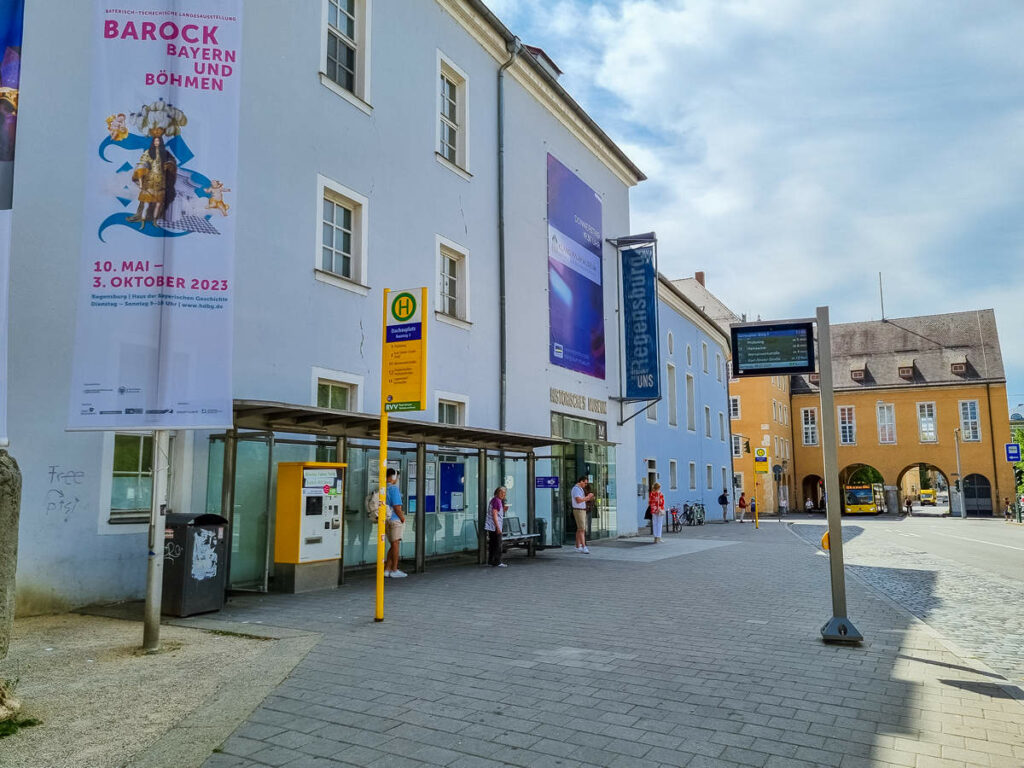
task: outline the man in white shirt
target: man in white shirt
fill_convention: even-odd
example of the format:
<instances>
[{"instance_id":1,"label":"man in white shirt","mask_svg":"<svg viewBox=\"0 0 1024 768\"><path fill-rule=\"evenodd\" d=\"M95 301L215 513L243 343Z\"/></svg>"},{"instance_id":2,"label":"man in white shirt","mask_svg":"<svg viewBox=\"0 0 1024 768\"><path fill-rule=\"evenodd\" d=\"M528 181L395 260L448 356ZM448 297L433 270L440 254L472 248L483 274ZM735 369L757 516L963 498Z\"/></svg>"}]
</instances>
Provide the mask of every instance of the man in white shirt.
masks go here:
<instances>
[{"instance_id":1,"label":"man in white shirt","mask_svg":"<svg viewBox=\"0 0 1024 768\"><path fill-rule=\"evenodd\" d=\"M573 513L576 525L576 551L585 554L591 553L586 543L587 503L595 498L594 494L586 492L585 487L588 481L587 475L581 475L571 490L571 498Z\"/></svg>"}]
</instances>

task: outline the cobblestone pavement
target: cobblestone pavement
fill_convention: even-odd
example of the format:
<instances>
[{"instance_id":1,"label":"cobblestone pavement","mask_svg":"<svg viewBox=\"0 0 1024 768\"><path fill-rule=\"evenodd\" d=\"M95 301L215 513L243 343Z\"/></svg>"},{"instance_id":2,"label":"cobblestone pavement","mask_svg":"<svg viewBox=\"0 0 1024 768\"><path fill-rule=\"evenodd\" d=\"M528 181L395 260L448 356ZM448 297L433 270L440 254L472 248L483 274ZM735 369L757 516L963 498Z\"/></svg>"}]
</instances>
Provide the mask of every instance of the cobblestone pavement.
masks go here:
<instances>
[{"instance_id":1,"label":"cobblestone pavement","mask_svg":"<svg viewBox=\"0 0 1024 768\"><path fill-rule=\"evenodd\" d=\"M953 642L971 657L976 657L1020 686L1024 681L1024 591L1021 584L989 572L922 551L919 539L894 535L895 527L876 520L861 524L844 521L844 556L848 572L870 584ZM792 525L793 531L811 543L818 543L827 526L819 523L805 524ZM850 606L851 617L855 622L855 607Z\"/></svg>"},{"instance_id":2,"label":"cobblestone pavement","mask_svg":"<svg viewBox=\"0 0 1024 768\"><path fill-rule=\"evenodd\" d=\"M323 640L205 764L206 768L285 766L289 768L390 767L656 768L660 766L784 768L890 766L958 768L1024 765L1024 705L1008 696L992 676L949 650L940 639L861 581L849 580L849 602L868 641L860 648L824 645L819 628L831 616L827 562L776 521L761 525L711 525L673 535L655 551L675 554L644 562L548 551L531 560L512 555L509 568L445 567L387 585L386 622L374 624L372 582L364 577L341 589L298 596L269 595L235 599L220 618L301 628L323 633ZM687 541L721 546L693 547Z\"/></svg>"}]
</instances>

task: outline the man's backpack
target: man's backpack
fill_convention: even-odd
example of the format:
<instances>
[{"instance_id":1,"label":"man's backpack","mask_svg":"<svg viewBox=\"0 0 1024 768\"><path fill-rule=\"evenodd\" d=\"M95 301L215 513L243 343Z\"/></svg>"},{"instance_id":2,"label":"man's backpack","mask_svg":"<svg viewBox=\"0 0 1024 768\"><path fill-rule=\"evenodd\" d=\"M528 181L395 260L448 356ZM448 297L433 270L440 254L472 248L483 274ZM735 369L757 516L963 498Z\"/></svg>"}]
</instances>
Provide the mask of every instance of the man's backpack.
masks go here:
<instances>
[{"instance_id":1,"label":"man's backpack","mask_svg":"<svg viewBox=\"0 0 1024 768\"><path fill-rule=\"evenodd\" d=\"M379 489L374 489L369 492L365 498L364 503L368 518L373 522L376 522L378 518L378 507L380 498L385 496L379 492ZM385 513L390 514L392 508L388 505Z\"/></svg>"}]
</instances>

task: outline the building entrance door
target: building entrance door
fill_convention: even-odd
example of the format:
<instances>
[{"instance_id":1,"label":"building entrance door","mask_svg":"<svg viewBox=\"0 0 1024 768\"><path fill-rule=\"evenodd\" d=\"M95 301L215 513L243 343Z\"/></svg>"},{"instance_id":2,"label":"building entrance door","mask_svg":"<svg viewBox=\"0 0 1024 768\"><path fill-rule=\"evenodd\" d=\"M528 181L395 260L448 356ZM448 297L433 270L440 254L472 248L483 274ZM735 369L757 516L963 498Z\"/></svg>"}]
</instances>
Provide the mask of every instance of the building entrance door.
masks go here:
<instances>
[{"instance_id":1,"label":"building entrance door","mask_svg":"<svg viewBox=\"0 0 1024 768\"><path fill-rule=\"evenodd\" d=\"M577 528L571 505L571 490L579 476L586 475L588 479L587 491L595 494L594 500L588 504L587 525L587 539L606 538L617 534L617 519L614 446L604 441L605 424L560 414L552 414L553 435L573 440L572 445L557 449L553 452L560 454L560 484L564 491L560 495L561 508L559 516L563 522L561 540L565 545L574 542Z\"/></svg>"},{"instance_id":2,"label":"building entrance door","mask_svg":"<svg viewBox=\"0 0 1024 768\"><path fill-rule=\"evenodd\" d=\"M968 516L990 516L993 511L993 507L990 482L985 477L979 474L970 474L963 480L963 500L965 511Z\"/></svg>"}]
</instances>

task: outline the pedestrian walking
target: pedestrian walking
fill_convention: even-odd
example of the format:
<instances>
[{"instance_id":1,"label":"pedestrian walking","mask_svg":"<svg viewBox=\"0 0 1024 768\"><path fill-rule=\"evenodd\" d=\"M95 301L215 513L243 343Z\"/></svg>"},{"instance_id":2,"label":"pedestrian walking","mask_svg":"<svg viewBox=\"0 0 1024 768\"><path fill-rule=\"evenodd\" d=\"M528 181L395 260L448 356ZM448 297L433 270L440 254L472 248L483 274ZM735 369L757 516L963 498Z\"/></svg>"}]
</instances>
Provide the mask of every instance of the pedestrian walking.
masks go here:
<instances>
[{"instance_id":1,"label":"pedestrian walking","mask_svg":"<svg viewBox=\"0 0 1024 768\"><path fill-rule=\"evenodd\" d=\"M509 507L506 501L507 491L504 486L499 486L495 491L489 505L488 513L485 522L485 529L487 533L488 543L489 564L493 567L508 567L502 560L503 519Z\"/></svg>"},{"instance_id":2,"label":"pedestrian walking","mask_svg":"<svg viewBox=\"0 0 1024 768\"><path fill-rule=\"evenodd\" d=\"M718 498L718 503L722 509L723 519L723 523L728 522L727 515L727 510L729 503L729 499L728 494L726 489L723 489L722 494Z\"/></svg>"},{"instance_id":3,"label":"pedestrian walking","mask_svg":"<svg viewBox=\"0 0 1024 768\"><path fill-rule=\"evenodd\" d=\"M906 515L912 516L913 501L912 501L911 497L907 496L905 500Z\"/></svg>"},{"instance_id":4,"label":"pedestrian walking","mask_svg":"<svg viewBox=\"0 0 1024 768\"><path fill-rule=\"evenodd\" d=\"M651 514L652 526L653 543L661 543L662 539L662 534L666 516L664 496L661 492L661 483L655 482L649 495L649 506Z\"/></svg>"},{"instance_id":5,"label":"pedestrian walking","mask_svg":"<svg viewBox=\"0 0 1024 768\"><path fill-rule=\"evenodd\" d=\"M741 524L744 520L746 512L748 505L748 503L745 497L745 493L741 492L737 505L739 509L739 515L738 519Z\"/></svg>"},{"instance_id":6,"label":"pedestrian walking","mask_svg":"<svg viewBox=\"0 0 1024 768\"><path fill-rule=\"evenodd\" d=\"M1008 497L1004 497L1003 504L1003 509L1004 519L1008 522L1011 518L1011 507L1010 502Z\"/></svg>"},{"instance_id":7,"label":"pedestrian walking","mask_svg":"<svg viewBox=\"0 0 1024 768\"><path fill-rule=\"evenodd\" d=\"M585 488L588 482L588 475L581 475L571 490L571 501L573 514L576 525L576 546L575 551L586 554L590 553L586 543L587 503L593 500L596 496L591 492L587 492Z\"/></svg>"},{"instance_id":8,"label":"pedestrian walking","mask_svg":"<svg viewBox=\"0 0 1024 768\"><path fill-rule=\"evenodd\" d=\"M388 468L386 476L387 484L385 498L388 509L386 524L386 533L390 544L385 563L384 577L393 578L405 578L408 574L399 569L400 548L404 532L405 518L402 495L398 487L399 472L393 468Z\"/></svg>"}]
</instances>

